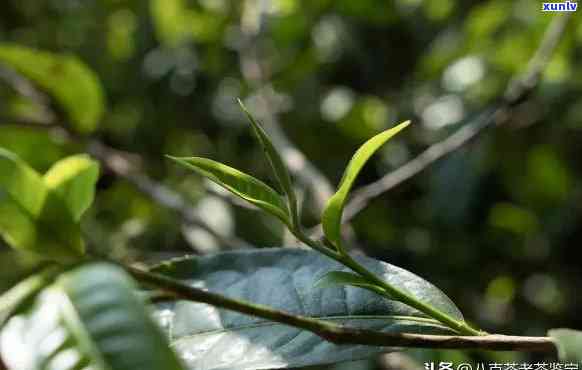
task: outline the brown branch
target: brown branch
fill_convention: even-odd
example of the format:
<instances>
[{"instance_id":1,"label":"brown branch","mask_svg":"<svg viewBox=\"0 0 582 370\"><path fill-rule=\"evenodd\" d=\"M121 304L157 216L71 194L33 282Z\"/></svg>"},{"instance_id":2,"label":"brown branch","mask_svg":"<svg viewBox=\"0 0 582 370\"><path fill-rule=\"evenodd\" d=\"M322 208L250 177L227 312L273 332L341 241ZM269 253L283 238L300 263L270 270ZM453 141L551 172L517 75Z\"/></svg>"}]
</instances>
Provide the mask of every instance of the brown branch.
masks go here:
<instances>
[{"instance_id":1,"label":"brown branch","mask_svg":"<svg viewBox=\"0 0 582 370\"><path fill-rule=\"evenodd\" d=\"M527 100L538 84L542 74L550 60L566 28L570 14L556 16L546 31L535 53L529 62L524 73L510 81L501 102L493 109L488 109L480 114L476 118L460 128L454 133L442 141L432 145L419 155L392 172L389 173L378 180L355 191L349 203L346 205L342 221L346 223L352 219L362 210L368 206L373 199L412 178L433 164L462 147L468 144L487 128L504 124L510 120L513 108ZM322 236L321 225L310 230L313 235Z\"/></svg>"},{"instance_id":2,"label":"brown branch","mask_svg":"<svg viewBox=\"0 0 582 370\"><path fill-rule=\"evenodd\" d=\"M162 275L149 272L136 268L121 265L140 282L172 295L177 299L206 303L222 309L226 309L262 318L309 331L328 341L339 344L358 344L378 346L446 349L479 349L484 350L538 352L555 353L555 346L553 340L548 337L507 336L503 335L457 336L413 334L403 333L395 334L347 327L309 317L294 315L266 306L230 298L187 285L181 282Z\"/></svg>"}]
</instances>

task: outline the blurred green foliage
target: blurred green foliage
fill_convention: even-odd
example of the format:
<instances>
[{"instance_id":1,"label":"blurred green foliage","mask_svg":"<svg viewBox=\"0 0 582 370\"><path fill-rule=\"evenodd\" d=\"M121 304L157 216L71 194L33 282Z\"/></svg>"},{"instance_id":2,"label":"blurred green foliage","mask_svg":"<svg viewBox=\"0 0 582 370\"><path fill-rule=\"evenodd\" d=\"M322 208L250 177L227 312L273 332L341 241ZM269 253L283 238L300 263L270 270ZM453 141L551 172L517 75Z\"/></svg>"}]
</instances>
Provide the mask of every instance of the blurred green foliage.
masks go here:
<instances>
[{"instance_id":1,"label":"blurred green foliage","mask_svg":"<svg viewBox=\"0 0 582 370\"><path fill-rule=\"evenodd\" d=\"M249 32L276 96L274 108L285 133L335 185L351 155L366 139L397 122L412 118L413 125L383 148L362 173L357 185L368 183L393 170L427 146L445 137L457 127L453 123L489 106L500 97L509 79L524 69L552 15L540 12L540 3L529 0L402 0L386 1L274 0L270 1L188 0L5 0L0 15L0 62L15 57L23 76L37 80L34 74L49 70L37 84L56 98L58 105L49 107L75 129L116 148L139 154L141 169L154 179L181 192L194 206L197 213L224 235L236 235L258 246L280 245L285 240L281 225L267 216L232 205L208 192L208 184L163 158L163 154L210 157L253 174L270 184L269 168L234 99L243 96L250 110L261 118L261 107L252 84L242 77L240 55L249 45L241 31ZM516 109L509 124L489 131L472 144L376 200L355 219L353 225L359 244L368 254L416 272L442 288L461 307L465 315L487 331L542 336L549 327L582 328L582 301L575 292L582 283L582 268L576 258L582 231L581 154L582 124L582 67L582 21L575 15L533 98ZM93 247L120 257L139 261L199 249L216 250L222 246L203 229L181 226L176 215L154 203L127 182L105 171L100 178L95 204L82 220ZM0 70L0 146L13 151L42 174L58 159L87 150L82 140L71 142L62 132L17 126L19 122L38 122L51 117L40 100L15 86L11 73ZM458 360L535 359L515 354L463 353ZM419 360L453 360L454 355L416 350ZM313 225L321 216L306 205L303 220ZM2 282L12 278L0 267Z\"/></svg>"}]
</instances>

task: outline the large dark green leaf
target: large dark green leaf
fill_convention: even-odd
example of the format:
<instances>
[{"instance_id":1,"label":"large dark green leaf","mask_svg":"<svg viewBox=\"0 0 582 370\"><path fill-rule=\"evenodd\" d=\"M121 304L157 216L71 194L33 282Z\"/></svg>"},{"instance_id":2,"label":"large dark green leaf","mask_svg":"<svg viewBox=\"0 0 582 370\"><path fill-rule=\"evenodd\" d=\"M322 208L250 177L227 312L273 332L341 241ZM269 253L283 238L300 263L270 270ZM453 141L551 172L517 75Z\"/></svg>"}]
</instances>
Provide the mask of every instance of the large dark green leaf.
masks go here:
<instances>
[{"instance_id":1,"label":"large dark green leaf","mask_svg":"<svg viewBox=\"0 0 582 370\"><path fill-rule=\"evenodd\" d=\"M556 343L559 359L563 361L575 362L582 366L582 331L578 331L570 329L553 329L548 332L548 335L552 337Z\"/></svg>"},{"instance_id":2,"label":"large dark green leaf","mask_svg":"<svg viewBox=\"0 0 582 370\"><path fill-rule=\"evenodd\" d=\"M62 199L47 187L41 176L13 153L0 148L0 235L14 248L26 251L30 251L49 258L67 258L81 255L84 251L84 247L79 226L75 221L71 213Z\"/></svg>"},{"instance_id":3,"label":"large dark green leaf","mask_svg":"<svg viewBox=\"0 0 582 370\"><path fill-rule=\"evenodd\" d=\"M40 51L16 45L6 44L0 44L0 63L6 64L35 83L52 96L68 115L75 129L81 132L90 132L95 129L104 111L104 99L101 85L95 73L77 58L71 55L63 55Z\"/></svg>"},{"instance_id":4,"label":"large dark green leaf","mask_svg":"<svg viewBox=\"0 0 582 370\"><path fill-rule=\"evenodd\" d=\"M10 369L43 370L71 370L82 369L103 370L178 370L182 368L159 329L151 319L143 304L137 297L132 279L119 268L105 264L95 264L74 270L62 276L51 286L43 291L29 308L10 319L0 334L0 347L3 358Z\"/></svg>"},{"instance_id":5,"label":"large dark green leaf","mask_svg":"<svg viewBox=\"0 0 582 370\"><path fill-rule=\"evenodd\" d=\"M327 239L333 243L337 248L342 249L341 242L341 227L343 211L345 204L352 186L361 170L370 157L385 143L396 134L409 125L410 121L406 121L371 138L358 149L348 164L345 170L341 181L337 191L329 200L324 210L322 217L322 226Z\"/></svg>"},{"instance_id":6,"label":"large dark green leaf","mask_svg":"<svg viewBox=\"0 0 582 370\"><path fill-rule=\"evenodd\" d=\"M438 323L404 304L383 298L366 290L354 287L338 286L322 289L314 288L314 284L329 271L344 270L338 263L313 251L282 248L231 252L205 257L191 258L165 263L155 268L157 272L185 281L189 284L231 297L267 305L296 314L314 317L350 326L387 332L450 333ZM190 369L204 370L217 369L260 369L293 367L353 360L395 349L357 345L334 345L309 332L237 313L218 309L205 304L181 301L159 305L157 315L167 329L173 346L186 362ZM462 320L462 315L452 302L436 287L408 271L367 257L354 257L360 262L394 286L404 289L455 318Z\"/></svg>"}]
</instances>

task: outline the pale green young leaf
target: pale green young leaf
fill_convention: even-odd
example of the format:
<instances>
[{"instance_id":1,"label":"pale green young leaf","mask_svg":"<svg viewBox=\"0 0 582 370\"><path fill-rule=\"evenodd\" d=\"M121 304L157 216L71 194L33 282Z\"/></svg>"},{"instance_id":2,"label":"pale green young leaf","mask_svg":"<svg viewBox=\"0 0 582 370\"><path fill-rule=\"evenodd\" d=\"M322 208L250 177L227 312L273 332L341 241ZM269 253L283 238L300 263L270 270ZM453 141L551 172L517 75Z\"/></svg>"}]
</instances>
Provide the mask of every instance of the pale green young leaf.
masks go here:
<instances>
[{"instance_id":1,"label":"pale green young leaf","mask_svg":"<svg viewBox=\"0 0 582 370\"><path fill-rule=\"evenodd\" d=\"M261 181L253 177L238 170L218 162L206 158L194 157L167 157L203 176L207 178L245 200L254 205L274 215L287 225L291 225L288 211L286 206L279 194L270 187Z\"/></svg>"},{"instance_id":2,"label":"pale green young leaf","mask_svg":"<svg viewBox=\"0 0 582 370\"><path fill-rule=\"evenodd\" d=\"M558 352L558 356L561 361L565 361L574 362L582 366L582 331L578 331L570 329L553 329L548 331L548 335L554 339Z\"/></svg>"},{"instance_id":3,"label":"pale green young leaf","mask_svg":"<svg viewBox=\"0 0 582 370\"><path fill-rule=\"evenodd\" d=\"M330 271L323 276L314 283L314 288L319 289L323 289L332 287L337 286L342 286L347 285L369 290L381 295L387 294L382 288L381 288L371 283L367 280L360 276L354 273L346 271Z\"/></svg>"},{"instance_id":4,"label":"pale green young leaf","mask_svg":"<svg viewBox=\"0 0 582 370\"><path fill-rule=\"evenodd\" d=\"M31 168L15 154L0 147L0 198L3 191L6 197L8 196L33 217L38 217L40 214L49 190L45 187L42 179L35 170Z\"/></svg>"},{"instance_id":5,"label":"pale green young leaf","mask_svg":"<svg viewBox=\"0 0 582 370\"><path fill-rule=\"evenodd\" d=\"M371 138L359 148L350 161L344 172L343 177L337 191L328 201L323 213L322 220L322 225L326 238L341 251L341 227L343 210L350 191L360 171L371 156L385 143L396 134L409 125L410 121L406 121Z\"/></svg>"},{"instance_id":6,"label":"pale green young leaf","mask_svg":"<svg viewBox=\"0 0 582 370\"><path fill-rule=\"evenodd\" d=\"M65 259L78 257L84 253L84 247L79 226L65 204L55 192L50 191L39 174L31 168L15 154L0 148L0 234L9 245L16 249L33 252L45 258L54 259Z\"/></svg>"},{"instance_id":7,"label":"pale green young leaf","mask_svg":"<svg viewBox=\"0 0 582 370\"><path fill-rule=\"evenodd\" d=\"M75 129L80 132L87 133L95 130L104 111L104 95L100 81L94 72L80 60L74 56L66 54L57 54L33 49L13 44L0 44L0 62L7 65L30 80L53 97L67 115Z\"/></svg>"},{"instance_id":8,"label":"pale green young leaf","mask_svg":"<svg viewBox=\"0 0 582 370\"><path fill-rule=\"evenodd\" d=\"M93 201L95 193L95 187L99 174L99 164L86 155L82 154L68 157L54 164L44 176L44 181L48 188L57 193L64 201L71 212L75 221L79 221L82 215L89 207Z\"/></svg>"},{"instance_id":9,"label":"pale green young leaf","mask_svg":"<svg viewBox=\"0 0 582 370\"><path fill-rule=\"evenodd\" d=\"M32 303L22 308L7 323L0 333L1 354L8 368L35 370L63 370L84 369L107 370L184 370L160 330L152 320L143 302L138 298L134 281L120 268L107 264L100 263L81 267L61 275L54 284L43 290ZM52 342L47 346L47 338Z\"/></svg>"},{"instance_id":10,"label":"pale green young leaf","mask_svg":"<svg viewBox=\"0 0 582 370\"><path fill-rule=\"evenodd\" d=\"M266 156L272 168L273 172L288 200L291 215L296 228L298 225L299 216L297 212L297 203L295 194L292 185L291 177L287 168L283 160L263 128L254 118L240 99L236 99L238 103L250 122L256 135L264 150Z\"/></svg>"}]
</instances>

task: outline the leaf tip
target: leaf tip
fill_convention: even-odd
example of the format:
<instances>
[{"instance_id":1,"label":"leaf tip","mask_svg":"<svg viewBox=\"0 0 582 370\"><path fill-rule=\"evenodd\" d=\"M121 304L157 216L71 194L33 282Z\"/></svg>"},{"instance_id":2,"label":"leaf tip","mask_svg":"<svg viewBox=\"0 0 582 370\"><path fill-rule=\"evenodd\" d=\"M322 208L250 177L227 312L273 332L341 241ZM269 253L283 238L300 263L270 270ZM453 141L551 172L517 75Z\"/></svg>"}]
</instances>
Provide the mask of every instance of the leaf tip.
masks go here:
<instances>
[{"instance_id":1,"label":"leaf tip","mask_svg":"<svg viewBox=\"0 0 582 370\"><path fill-rule=\"evenodd\" d=\"M248 115L250 114L248 110L245 105L241 99L237 97L236 100L241 109L244 113Z\"/></svg>"},{"instance_id":2,"label":"leaf tip","mask_svg":"<svg viewBox=\"0 0 582 370\"><path fill-rule=\"evenodd\" d=\"M167 154L165 154L164 157L171 160L176 162L180 162L182 159L182 158L174 156Z\"/></svg>"},{"instance_id":3,"label":"leaf tip","mask_svg":"<svg viewBox=\"0 0 582 370\"><path fill-rule=\"evenodd\" d=\"M240 98L236 98L237 101L240 107L244 114L247 118L255 130L256 130L258 124L253 116L248 109L244 104Z\"/></svg>"},{"instance_id":4,"label":"leaf tip","mask_svg":"<svg viewBox=\"0 0 582 370\"><path fill-rule=\"evenodd\" d=\"M407 120L395 126L394 128L399 130L399 131L407 127L412 123L411 120Z\"/></svg>"}]
</instances>

